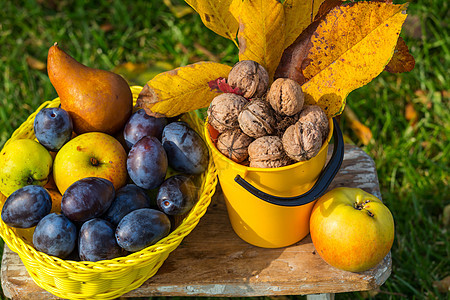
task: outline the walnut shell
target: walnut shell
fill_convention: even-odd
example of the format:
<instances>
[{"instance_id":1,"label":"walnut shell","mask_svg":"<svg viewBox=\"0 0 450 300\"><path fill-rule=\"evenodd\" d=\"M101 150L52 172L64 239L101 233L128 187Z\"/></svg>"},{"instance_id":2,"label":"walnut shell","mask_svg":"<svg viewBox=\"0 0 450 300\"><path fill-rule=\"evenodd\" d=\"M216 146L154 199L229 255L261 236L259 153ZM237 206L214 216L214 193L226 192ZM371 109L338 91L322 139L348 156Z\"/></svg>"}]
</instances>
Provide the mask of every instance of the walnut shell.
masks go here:
<instances>
[{"instance_id":1,"label":"walnut shell","mask_svg":"<svg viewBox=\"0 0 450 300\"><path fill-rule=\"evenodd\" d=\"M297 123L287 128L282 138L283 147L287 155L291 158L296 161L303 161L308 160L316 155L319 151L322 145L322 136L318 126L311 122L304 122L298 121Z\"/></svg>"},{"instance_id":2,"label":"walnut shell","mask_svg":"<svg viewBox=\"0 0 450 300\"><path fill-rule=\"evenodd\" d=\"M221 133L227 130L235 129L239 128L238 117L240 112L248 102L248 100L241 96L231 93L224 93L215 97L212 101L207 111L208 121L211 126Z\"/></svg>"},{"instance_id":3,"label":"walnut shell","mask_svg":"<svg viewBox=\"0 0 450 300\"><path fill-rule=\"evenodd\" d=\"M239 129L234 129L226 131L219 135L216 146L219 151L226 156L239 164L248 158L248 148L249 144L254 140L245 134Z\"/></svg>"},{"instance_id":4,"label":"walnut shell","mask_svg":"<svg viewBox=\"0 0 450 300\"><path fill-rule=\"evenodd\" d=\"M266 92L268 87L269 81L269 77L268 73L265 68L258 63L254 61L250 60L243 60L235 64L229 73L227 81L230 86L234 88L239 88L243 92L243 96L246 98L262 97Z\"/></svg>"},{"instance_id":5,"label":"walnut shell","mask_svg":"<svg viewBox=\"0 0 450 300\"><path fill-rule=\"evenodd\" d=\"M282 140L277 136L265 136L256 139L249 145L248 150L249 155L250 167L271 168L280 167L288 165L292 162L290 158L286 156L286 154L283 148Z\"/></svg>"},{"instance_id":6,"label":"walnut shell","mask_svg":"<svg viewBox=\"0 0 450 300\"><path fill-rule=\"evenodd\" d=\"M287 156L284 158L275 160L255 161L250 161L249 167L262 168L274 168L283 167L292 164L292 160L288 157Z\"/></svg>"},{"instance_id":7,"label":"walnut shell","mask_svg":"<svg viewBox=\"0 0 450 300\"><path fill-rule=\"evenodd\" d=\"M316 105L308 105L303 108L304 109L300 112L299 121L303 122L307 122L308 121L314 123L319 128L322 135L322 142L323 142L327 139L329 132L329 121L326 114L322 108L320 106Z\"/></svg>"},{"instance_id":8,"label":"walnut shell","mask_svg":"<svg viewBox=\"0 0 450 300\"><path fill-rule=\"evenodd\" d=\"M300 85L295 81L291 79L287 78L277 78L272 84L268 92L267 96L267 100L275 111L279 114L283 116L291 116L296 114L302 110L304 102L304 94Z\"/></svg>"},{"instance_id":9,"label":"walnut shell","mask_svg":"<svg viewBox=\"0 0 450 300\"><path fill-rule=\"evenodd\" d=\"M269 104L265 101L261 99L253 99L242 109L238 117L239 126L243 132L252 137L255 138L273 134L276 121L274 113Z\"/></svg>"}]
</instances>

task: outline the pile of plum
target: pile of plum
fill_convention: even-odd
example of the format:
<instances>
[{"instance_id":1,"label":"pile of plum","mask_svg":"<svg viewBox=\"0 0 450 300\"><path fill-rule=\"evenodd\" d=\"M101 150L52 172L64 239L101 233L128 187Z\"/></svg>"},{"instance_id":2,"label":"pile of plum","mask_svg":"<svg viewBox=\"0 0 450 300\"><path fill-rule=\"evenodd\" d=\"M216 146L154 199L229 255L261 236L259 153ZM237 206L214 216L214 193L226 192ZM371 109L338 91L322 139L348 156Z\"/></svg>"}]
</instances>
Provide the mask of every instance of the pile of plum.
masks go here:
<instances>
[{"instance_id":1,"label":"pile of plum","mask_svg":"<svg viewBox=\"0 0 450 300\"><path fill-rule=\"evenodd\" d=\"M186 123L176 118L157 118L147 115L142 108L133 113L124 127L122 144L127 152L128 183L116 191L111 181L98 177L87 177L73 183L64 193L61 200L61 213L50 213L52 206L52 199L49 193L44 187L37 185L28 185L17 190L8 197L1 212L2 219L7 225L17 228L31 228L36 226L33 235L33 245L38 250L54 256L76 260L95 261L110 259L141 250L157 242L168 235L174 228L174 216L186 214L195 204L198 198L199 175L207 169L209 158L207 147L200 135ZM35 116L34 131L39 142L50 151L57 151L69 140L72 133L72 122L68 113L60 108L44 108Z\"/></svg>"}]
</instances>

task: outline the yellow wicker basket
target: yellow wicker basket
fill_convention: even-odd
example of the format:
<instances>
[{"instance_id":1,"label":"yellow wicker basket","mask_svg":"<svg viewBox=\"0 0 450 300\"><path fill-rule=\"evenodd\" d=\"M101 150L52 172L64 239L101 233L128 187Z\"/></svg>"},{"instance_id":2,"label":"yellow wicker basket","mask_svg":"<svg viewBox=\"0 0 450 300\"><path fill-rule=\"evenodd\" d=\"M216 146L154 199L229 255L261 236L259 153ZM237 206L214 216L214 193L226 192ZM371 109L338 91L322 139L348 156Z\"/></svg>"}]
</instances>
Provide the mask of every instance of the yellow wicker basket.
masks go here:
<instances>
[{"instance_id":1,"label":"yellow wicker basket","mask_svg":"<svg viewBox=\"0 0 450 300\"><path fill-rule=\"evenodd\" d=\"M201 176L202 183L198 201L189 213L182 219L177 227L168 236L157 243L140 251L126 256L113 259L95 262L85 262L65 260L37 251L23 240L14 229L8 226L0 220L0 235L11 250L17 253L20 257L30 275L38 286L59 297L69 299L114 299L138 287L155 274L168 256L195 227L206 211L217 184L217 173L211 158L207 170ZM35 116L40 109L47 107L57 107L60 103L59 98L43 103L13 134L9 141L23 138L34 139L33 124ZM184 120L203 137L203 122L191 111L185 115ZM143 87L133 86L132 89L134 102ZM2 207L6 198L0 194L0 203Z\"/></svg>"}]
</instances>

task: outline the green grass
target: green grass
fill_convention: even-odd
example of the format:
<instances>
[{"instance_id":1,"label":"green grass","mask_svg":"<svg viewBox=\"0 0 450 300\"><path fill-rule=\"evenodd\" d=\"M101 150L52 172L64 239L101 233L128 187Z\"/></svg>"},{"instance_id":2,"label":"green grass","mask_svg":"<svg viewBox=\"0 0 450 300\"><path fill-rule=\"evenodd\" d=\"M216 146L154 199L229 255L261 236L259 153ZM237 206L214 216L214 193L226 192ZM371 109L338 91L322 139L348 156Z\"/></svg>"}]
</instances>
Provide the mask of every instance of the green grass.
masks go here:
<instances>
[{"instance_id":1,"label":"green grass","mask_svg":"<svg viewBox=\"0 0 450 300\"><path fill-rule=\"evenodd\" d=\"M396 236L392 250L393 264L392 275L377 293L375 299L446 299L448 294L440 293L432 284L450 275L450 245L448 229L443 216L444 207L450 204L449 187L449 145L450 128L449 103L450 37L446 22L448 7L447 0L419 0L409 4L409 20L402 34L416 60L416 66L413 72L395 75L384 72L366 86L351 93L346 101L363 123L371 129L374 139L369 145L362 145L342 118L344 133L375 159L383 199L394 215L396 226ZM0 148L12 133L43 101L55 98L56 94L45 72L31 68L25 59L30 56L45 63L48 49L56 41L74 57L83 63L101 69L111 69L125 62L150 66L162 62L168 62L174 67L202 60L210 60L210 56L202 47L208 50L220 61L231 65L237 61L237 52L233 43L213 33L204 26L195 13L177 19L161 1L102 1L87 4L83 1L43 1L22 1L13 5L13 1L1 1L0 21ZM407 104L411 104L419 116L415 123L404 118ZM365 293L345 293L337 295L336 299L349 299L373 297ZM103 30L105 24L111 24L112 30Z\"/></svg>"}]
</instances>

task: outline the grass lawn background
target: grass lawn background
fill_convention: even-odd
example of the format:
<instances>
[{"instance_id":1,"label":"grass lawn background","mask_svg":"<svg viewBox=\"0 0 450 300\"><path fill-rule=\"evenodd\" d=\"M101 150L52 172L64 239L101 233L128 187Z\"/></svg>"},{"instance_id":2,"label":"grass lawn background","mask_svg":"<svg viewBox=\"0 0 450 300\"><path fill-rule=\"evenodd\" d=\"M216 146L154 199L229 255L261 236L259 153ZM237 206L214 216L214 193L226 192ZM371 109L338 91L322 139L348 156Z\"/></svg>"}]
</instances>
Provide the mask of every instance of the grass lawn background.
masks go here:
<instances>
[{"instance_id":1,"label":"grass lawn background","mask_svg":"<svg viewBox=\"0 0 450 300\"><path fill-rule=\"evenodd\" d=\"M449 294L439 291L437 283L450 275L449 206L449 138L450 134L449 97L450 41L448 27L448 0L419 0L410 3L408 10L409 15L401 35L405 40L416 60L416 67L411 73L391 74L384 72L369 84L351 93L347 99L348 107L352 109L363 124L371 130L374 138L365 146L356 135L349 127L345 117L340 120L347 142L357 144L375 160L383 200L393 213L396 224L396 236L392 250L393 264L392 275L379 291L368 293L347 293L335 295L337 299L373 298L382 299L448 299ZM203 26L197 14L191 13L176 18L174 12L182 13L188 7L181 1L172 0L174 7L170 8L161 1L80 1L12 1L0 0L0 77L0 148L12 133L43 101L52 99L57 96L47 76L45 65L48 49L56 41L77 60L92 67L120 72L132 83L142 84L165 68L172 68L203 60L213 60L232 65L237 61L237 50L232 42L215 34Z\"/></svg>"}]
</instances>

